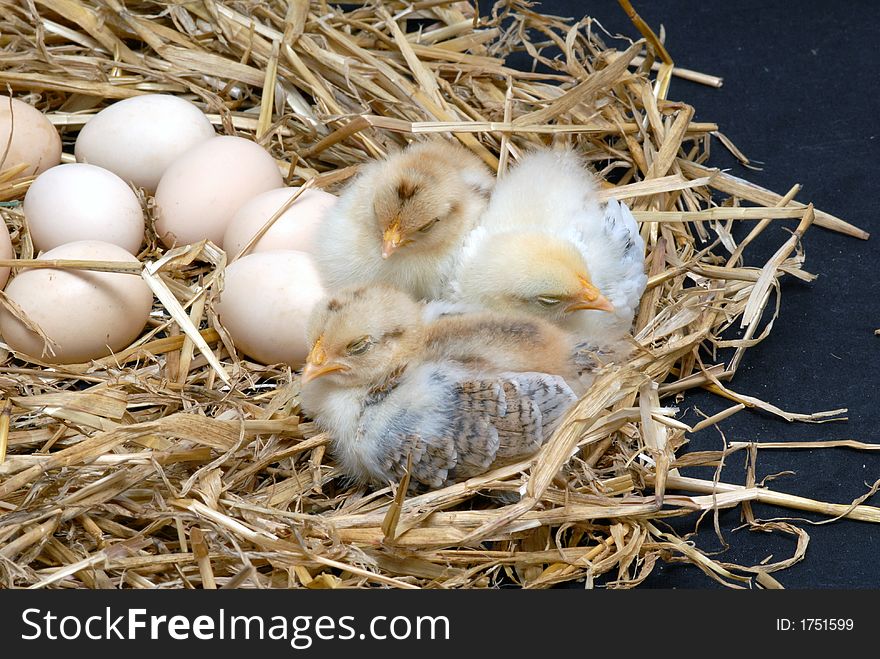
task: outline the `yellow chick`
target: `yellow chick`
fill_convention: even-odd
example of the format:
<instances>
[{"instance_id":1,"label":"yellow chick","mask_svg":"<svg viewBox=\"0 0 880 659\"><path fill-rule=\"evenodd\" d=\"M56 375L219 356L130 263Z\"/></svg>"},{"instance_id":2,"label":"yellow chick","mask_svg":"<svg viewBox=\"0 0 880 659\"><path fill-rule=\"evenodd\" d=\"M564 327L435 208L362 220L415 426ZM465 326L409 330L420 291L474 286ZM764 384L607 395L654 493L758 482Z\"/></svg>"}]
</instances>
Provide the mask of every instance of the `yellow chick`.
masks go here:
<instances>
[{"instance_id":1,"label":"yellow chick","mask_svg":"<svg viewBox=\"0 0 880 659\"><path fill-rule=\"evenodd\" d=\"M451 285L451 298L501 311L531 313L570 331L589 344L608 346L622 339L631 328L636 308L647 283L644 267L644 244L633 216L625 205L613 200L601 205L597 200L595 183L578 156L572 151L541 150L527 154L515 168L497 184L479 226L470 233L461 254L461 260Z\"/></svg>"},{"instance_id":2,"label":"yellow chick","mask_svg":"<svg viewBox=\"0 0 880 659\"><path fill-rule=\"evenodd\" d=\"M446 315L426 321L426 307L392 287L377 286L343 289L316 306L307 325L311 350L302 374L301 408L331 435L334 455L345 474L357 483L384 485L402 478L409 458L412 462L411 483L417 488L436 488L474 476L493 468L537 452L577 397L563 376L533 369L541 356L559 364L553 346L544 343L560 338L559 330L531 317L506 318L496 314ZM571 374L570 363L559 367Z\"/></svg>"},{"instance_id":3,"label":"yellow chick","mask_svg":"<svg viewBox=\"0 0 880 659\"><path fill-rule=\"evenodd\" d=\"M328 291L359 283L385 282L423 299L438 298L447 286L463 241L485 208L494 180L486 165L471 152L452 142L439 138L430 141L415 143L383 160L367 165L342 193L338 202L318 229L315 252L317 265Z\"/></svg>"}]
</instances>

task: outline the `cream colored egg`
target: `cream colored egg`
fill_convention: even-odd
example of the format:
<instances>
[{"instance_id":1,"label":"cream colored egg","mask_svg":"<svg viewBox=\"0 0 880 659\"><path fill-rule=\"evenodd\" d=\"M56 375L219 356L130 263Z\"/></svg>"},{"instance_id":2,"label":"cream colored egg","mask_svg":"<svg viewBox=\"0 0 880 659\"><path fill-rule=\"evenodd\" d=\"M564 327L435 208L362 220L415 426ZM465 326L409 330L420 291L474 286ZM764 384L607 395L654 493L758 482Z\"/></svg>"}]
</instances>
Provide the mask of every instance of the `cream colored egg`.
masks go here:
<instances>
[{"instance_id":1,"label":"cream colored egg","mask_svg":"<svg viewBox=\"0 0 880 659\"><path fill-rule=\"evenodd\" d=\"M7 225L0 218L0 247L0 259L14 259L14 253L12 243ZM10 272L10 267L0 267L0 290L4 287L8 279Z\"/></svg>"},{"instance_id":2,"label":"cream colored egg","mask_svg":"<svg viewBox=\"0 0 880 659\"><path fill-rule=\"evenodd\" d=\"M336 196L318 189L309 189L302 193L296 200L273 224L248 253L277 249L293 249L311 253L317 228L324 216L336 202ZM260 230L271 217L280 209L300 190L296 187L275 189L258 195L241 206L233 217L224 235L223 246L230 258L235 257Z\"/></svg>"},{"instance_id":3,"label":"cream colored egg","mask_svg":"<svg viewBox=\"0 0 880 659\"><path fill-rule=\"evenodd\" d=\"M97 165L113 172L125 181L154 193L163 173L173 161L191 148L215 136L214 128L201 110L190 102L174 95L150 94L119 101L100 111L81 130L75 144L76 161Z\"/></svg>"},{"instance_id":4,"label":"cream colored egg","mask_svg":"<svg viewBox=\"0 0 880 659\"><path fill-rule=\"evenodd\" d=\"M283 180L275 161L262 147L247 139L231 136L223 136L210 139L189 150L171 164L160 180L155 197L156 205L156 233L166 246L189 244L207 239L219 246L222 242L225 231L234 214L248 199L271 189L282 187Z\"/></svg>"},{"instance_id":5,"label":"cream colored egg","mask_svg":"<svg viewBox=\"0 0 880 659\"><path fill-rule=\"evenodd\" d=\"M220 321L229 333L237 349L259 362L265 364L285 363L296 368L302 365L308 352L305 325L312 308L324 295L319 276L310 255L294 250L277 250L247 255L229 265L226 269L223 288L217 309Z\"/></svg>"},{"instance_id":6,"label":"cream colored egg","mask_svg":"<svg viewBox=\"0 0 880 659\"><path fill-rule=\"evenodd\" d=\"M23 207L35 249L44 251L71 242L82 240L99 240L119 245L133 254L137 253L143 241L145 229L143 211L135 194L123 180L111 172L93 165L73 163L55 167L41 174L31 185L25 197Z\"/></svg>"},{"instance_id":7,"label":"cream colored egg","mask_svg":"<svg viewBox=\"0 0 880 659\"><path fill-rule=\"evenodd\" d=\"M5 151L6 155L0 164L0 171L4 171L24 165L24 170L15 178L38 174L60 163L62 147L60 136L50 121L38 110L29 104L17 99L11 99L7 96L0 96L0 159ZM13 136L10 143L10 132Z\"/></svg>"},{"instance_id":8,"label":"cream colored egg","mask_svg":"<svg viewBox=\"0 0 880 659\"><path fill-rule=\"evenodd\" d=\"M141 333L148 319L153 299L150 289L139 275L66 269L25 269L9 282L5 292L48 337L56 343L55 355L43 354L44 341L4 308L0 308L0 333L7 344L16 351L51 363L78 363L105 356L126 347ZM79 241L60 246L40 256L41 260L62 259L137 262L135 257L120 246L100 241Z\"/></svg>"}]
</instances>

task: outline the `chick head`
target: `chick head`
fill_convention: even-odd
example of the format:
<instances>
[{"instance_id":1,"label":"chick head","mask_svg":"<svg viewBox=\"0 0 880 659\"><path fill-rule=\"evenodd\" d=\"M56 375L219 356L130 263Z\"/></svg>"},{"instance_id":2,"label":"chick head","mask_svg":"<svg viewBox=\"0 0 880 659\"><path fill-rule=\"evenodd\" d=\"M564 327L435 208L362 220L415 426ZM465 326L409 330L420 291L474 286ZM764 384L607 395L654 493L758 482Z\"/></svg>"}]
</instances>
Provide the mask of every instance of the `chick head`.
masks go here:
<instances>
[{"instance_id":1,"label":"chick head","mask_svg":"<svg viewBox=\"0 0 880 659\"><path fill-rule=\"evenodd\" d=\"M470 163L471 154L445 143L430 142L418 145L388 159L378 173L373 199L373 213L375 218L377 234L381 241L382 258L388 259L401 250L412 255L418 254L431 255L447 252L459 243L465 232L469 230L486 201L487 190L462 174L460 168ZM468 157L457 160L451 155L461 152Z\"/></svg>"},{"instance_id":2,"label":"chick head","mask_svg":"<svg viewBox=\"0 0 880 659\"><path fill-rule=\"evenodd\" d=\"M562 322L571 313L587 309L606 311L613 311L613 306L591 281L587 262L574 243L538 232L510 232L491 235L463 268L459 278L459 291L463 299L502 311L534 314L556 324Z\"/></svg>"},{"instance_id":3,"label":"chick head","mask_svg":"<svg viewBox=\"0 0 880 659\"><path fill-rule=\"evenodd\" d=\"M422 306L403 292L385 285L347 287L316 304L306 327L310 350L302 375L302 384L306 386L317 378L336 386L355 387L379 383L405 363L416 350L422 334Z\"/></svg>"}]
</instances>

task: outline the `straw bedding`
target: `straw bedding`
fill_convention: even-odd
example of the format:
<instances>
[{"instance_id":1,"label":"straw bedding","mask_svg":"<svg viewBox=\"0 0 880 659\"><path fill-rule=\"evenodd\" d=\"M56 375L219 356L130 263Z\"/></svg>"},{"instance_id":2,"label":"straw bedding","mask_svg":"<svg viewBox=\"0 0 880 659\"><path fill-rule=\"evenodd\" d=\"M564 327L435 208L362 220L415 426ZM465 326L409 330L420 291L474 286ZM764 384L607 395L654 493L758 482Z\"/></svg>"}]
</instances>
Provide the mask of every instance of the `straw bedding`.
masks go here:
<instances>
[{"instance_id":1,"label":"straw bedding","mask_svg":"<svg viewBox=\"0 0 880 659\"><path fill-rule=\"evenodd\" d=\"M510 581L535 589L575 580L628 588L643 582L658 561L686 560L729 587L780 587L772 574L803 558L810 537L792 522L757 520L749 504L759 502L878 523L880 509L855 503L828 503L782 494L755 483L756 444L736 443L721 451L684 453L688 435L750 408L802 422L839 418L846 410L795 415L736 389L734 375L749 349L770 334L786 277L811 281L799 239L816 225L864 239L868 235L837 217L794 200L799 187L777 194L705 165L713 138L745 159L714 124L694 122L694 107L666 98L673 75L718 85L714 77L676 68L657 36L620 0L645 38L635 43L611 37L590 17L576 22L543 15L527 2L473 3L436 0L334 6L323 2L171 2L100 0L0 0L0 82L44 111L62 132L68 155L78 128L112 101L154 91L181 95L202 107L221 132L254 138L274 155L291 185L315 185L336 192L361 164L428 132L453 136L500 173L531 144L574 144L607 182L602 194L627 201L641 225L650 280L634 325L637 349L630 361L607 368L536 457L438 491L407 497L403 487L373 491L346 486L328 450L328 438L298 411L298 374L287 367L262 367L238 356L213 312L228 256L209 242L162 253L152 233L135 269L157 295L149 328L129 349L92 363L52 366L6 352L0 366L0 583L7 587L250 587L490 587ZM756 566L721 563L669 529L667 518L702 515L737 505L750 528L787 534L798 539L792 556ZM0 172L0 209L21 260L34 257L19 203L31 180ZM696 387L730 400L728 409L691 427L676 419L676 404ZM771 223L788 220L795 229L766 264L749 265L749 243ZM740 450L749 456L746 485L725 484L720 465ZM678 470L695 464L718 467L715 481L683 477ZM537 64L531 72L506 67L505 56L524 51ZM730 228L742 220L754 222L747 238L736 243ZM118 270L114 264L75 263L63 266Z\"/></svg>"}]
</instances>

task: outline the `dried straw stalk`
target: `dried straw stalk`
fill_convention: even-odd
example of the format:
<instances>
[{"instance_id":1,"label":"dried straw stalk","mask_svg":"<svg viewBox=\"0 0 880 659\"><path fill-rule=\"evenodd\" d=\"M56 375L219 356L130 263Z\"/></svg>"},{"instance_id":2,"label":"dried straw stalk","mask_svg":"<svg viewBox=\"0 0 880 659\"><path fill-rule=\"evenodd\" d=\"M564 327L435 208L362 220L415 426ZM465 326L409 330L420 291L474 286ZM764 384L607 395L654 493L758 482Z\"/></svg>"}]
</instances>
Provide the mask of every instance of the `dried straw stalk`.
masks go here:
<instances>
[{"instance_id":1,"label":"dried straw stalk","mask_svg":"<svg viewBox=\"0 0 880 659\"><path fill-rule=\"evenodd\" d=\"M762 501L828 516L880 521L876 508L792 497L754 484L755 445L737 444L722 452L680 453L687 436L751 407L797 421L821 421L846 410L798 415L727 387L746 351L768 335L778 312L782 278L810 280L799 241L812 224L866 239L866 232L795 199L798 187L781 196L705 165L713 134L734 151L715 124L693 122L694 108L666 98L675 75L718 86L721 79L680 69L628 2L621 2L645 38L637 43L605 44L590 17L576 23L538 14L523 1L500 2L480 18L466 1L387 2L337 9L323 2L157 2L150 0L0 0L0 81L47 113L64 136L68 162L75 132L109 102L151 92L176 93L197 103L223 132L250 136L271 151L291 184L337 189L365 163L429 132L452 136L500 172L534 144L575 144L607 182L603 194L629 202L646 238L649 285L637 317L634 358L605 372L537 456L439 491L407 498L405 483L374 492L345 485L334 465L327 438L298 413L298 375L286 367L265 367L240 359L212 310L229 256L208 243L162 253L152 236L137 265L95 262L36 262L19 202L32 180L11 169L1 173L0 213L12 230L18 260L1 265L123 271L146 279L158 301L148 330L125 351L87 364L50 365L24 355L7 354L0 368L0 583L12 587L308 587L489 587L507 579L535 589L577 579L629 588L642 582L659 560L685 560L730 587L779 587L773 573L803 558L809 536L795 525L755 519L750 503ZM793 556L772 565L739 566L720 563L655 523L670 516L691 516L740 505L750 527L790 534L798 540ZM692 428L677 420L668 399L702 387L734 403ZM729 453L746 448L752 461L746 486L682 477L680 468L722 464ZM772 223L800 222L767 264L751 264L747 246ZM506 55L525 50L542 69L530 72L505 66ZM736 244L733 222L758 221L746 240ZM727 331L742 324L747 328L739 339ZM783 442L759 448L800 448Z\"/></svg>"}]
</instances>

